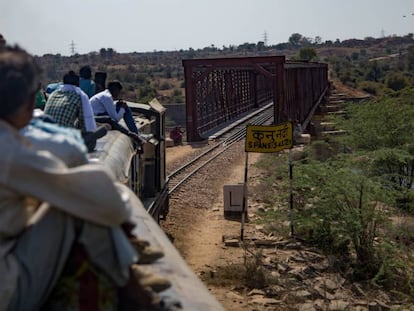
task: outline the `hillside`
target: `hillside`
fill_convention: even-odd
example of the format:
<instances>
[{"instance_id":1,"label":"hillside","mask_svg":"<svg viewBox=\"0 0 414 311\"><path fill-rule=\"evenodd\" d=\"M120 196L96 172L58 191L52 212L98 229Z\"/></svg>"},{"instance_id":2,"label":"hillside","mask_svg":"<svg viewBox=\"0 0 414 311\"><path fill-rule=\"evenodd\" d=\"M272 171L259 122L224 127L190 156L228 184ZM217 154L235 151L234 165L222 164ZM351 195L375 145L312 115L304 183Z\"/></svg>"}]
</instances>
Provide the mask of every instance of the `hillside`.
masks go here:
<instances>
[{"instance_id":1,"label":"hillside","mask_svg":"<svg viewBox=\"0 0 414 311\"><path fill-rule=\"evenodd\" d=\"M309 55L301 52L310 49L315 52L315 57L306 60L325 62L330 65L330 75L332 79L336 78L349 87L360 89L375 95L380 95L387 88L398 89L405 86L413 85L414 65L414 42L412 34L401 37L369 38L362 40L352 39L332 42L316 43L298 34L293 34L289 42L266 46L262 42L254 43L245 43L238 46L223 47L222 49L212 46L196 50L192 49L175 51L158 51L142 53L118 53L110 48L103 48L98 52L93 52L82 55L77 54L67 57L59 55L46 54L37 58L44 71L41 84L46 85L60 80L64 73L70 70L78 71L81 66L88 64L92 67L93 71L103 71L108 73L108 80L118 79L125 85L124 97L128 100L142 102L146 102L156 96L163 104L184 102L184 79L182 63L182 59L279 55L285 55L287 59L305 59Z\"/></svg>"}]
</instances>

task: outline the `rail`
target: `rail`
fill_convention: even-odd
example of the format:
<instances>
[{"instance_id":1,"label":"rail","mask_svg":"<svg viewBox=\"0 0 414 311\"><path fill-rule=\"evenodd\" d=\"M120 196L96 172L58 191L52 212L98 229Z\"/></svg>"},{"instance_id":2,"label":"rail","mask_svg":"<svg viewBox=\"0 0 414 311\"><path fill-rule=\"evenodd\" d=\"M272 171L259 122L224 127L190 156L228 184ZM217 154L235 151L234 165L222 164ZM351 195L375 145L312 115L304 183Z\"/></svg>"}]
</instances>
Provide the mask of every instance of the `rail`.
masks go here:
<instances>
[{"instance_id":1,"label":"rail","mask_svg":"<svg viewBox=\"0 0 414 311\"><path fill-rule=\"evenodd\" d=\"M201 169L221 155L236 143L244 139L245 137L247 124L265 124L272 120L273 112L271 105L266 109L262 110L260 114L252 116L249 118L245 118L242 123L238 123L232 127L227 127L227 134L222 133L219 137L215 138L214 145L209 148L168 175L169 195L175 193L184 183Z\"/></svg>"}]
</instances>

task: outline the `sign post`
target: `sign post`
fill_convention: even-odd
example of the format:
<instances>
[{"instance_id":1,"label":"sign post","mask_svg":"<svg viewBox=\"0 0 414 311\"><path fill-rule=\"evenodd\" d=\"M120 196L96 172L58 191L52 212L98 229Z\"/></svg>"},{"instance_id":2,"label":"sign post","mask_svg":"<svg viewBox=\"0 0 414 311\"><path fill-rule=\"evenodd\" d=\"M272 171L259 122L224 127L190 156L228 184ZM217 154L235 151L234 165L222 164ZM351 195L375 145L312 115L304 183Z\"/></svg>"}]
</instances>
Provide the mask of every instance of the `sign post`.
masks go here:
<instances>
[{"instance_id":1,"label":"sign post","mask_svg":"<svg viewBox=\"0 0 414 311\"><path fill-rule=\"evenodd\" d=\"M246 132L245 146L246 158L244 182L244 186L241 229L241 241L243 241L245 214L247 210L246 202L247 190L247 176L248 158L247 154L250 152L265 153L272 153L281 151L285 149L291 149L293 146L293 127L291 121L277 125L247 125ZM293 197L292 168L291 151L289 153L290 203L290 222L291 234L293 237Z\"/></svg>"},{"instance_id":2,"label":"sign post","mask_svg":"<svg viewBox=\"0 0 414 311\"><path fill-rule=\"evenodd\" d=\"M244 175L243 194L242 210L241 221L241 227L240 240L243 241L244 237L244 227L247 210L247 186L248 166L248 154L246 151L245 156L245 166Z\"/></svg>"}]
</instances>

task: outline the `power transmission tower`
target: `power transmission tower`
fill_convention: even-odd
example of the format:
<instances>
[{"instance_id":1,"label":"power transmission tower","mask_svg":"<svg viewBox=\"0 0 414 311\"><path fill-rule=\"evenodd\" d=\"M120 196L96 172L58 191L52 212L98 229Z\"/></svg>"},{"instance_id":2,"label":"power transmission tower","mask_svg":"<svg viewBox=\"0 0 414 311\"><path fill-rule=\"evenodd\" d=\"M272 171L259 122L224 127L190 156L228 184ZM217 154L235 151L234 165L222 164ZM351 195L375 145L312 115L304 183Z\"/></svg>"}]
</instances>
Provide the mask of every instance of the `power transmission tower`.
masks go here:
<instances>
[{"instance_id":1,"label":"power transmission tower","mask_svg":"<svg viewBox=\"0 0 414 311\"><path fill-rule=\"evenodd\" d=\"M76 48L76 46L73 40L72 40L70 44L70 54L73 55L76 53L75 46Z\"/></svg>"},{"instance_id":2,"label":"power transmission tower","mask_svg":"<svg viewBox=\"0 0 414 311\"><path fill-rule=\"evenodd\" d=\"M264 46L267 46L268 42L268 35L266 31L265 31L263 35L264 41Z\"/></svg>"}]
</instances>

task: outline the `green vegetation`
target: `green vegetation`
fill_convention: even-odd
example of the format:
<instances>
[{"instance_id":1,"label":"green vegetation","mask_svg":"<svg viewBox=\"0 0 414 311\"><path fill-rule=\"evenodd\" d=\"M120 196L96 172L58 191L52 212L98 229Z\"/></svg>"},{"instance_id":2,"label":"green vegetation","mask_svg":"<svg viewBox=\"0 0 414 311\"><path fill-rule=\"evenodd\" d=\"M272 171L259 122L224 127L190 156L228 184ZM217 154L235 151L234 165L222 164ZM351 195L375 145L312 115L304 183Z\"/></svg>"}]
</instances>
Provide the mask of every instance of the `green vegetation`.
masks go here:
<instances>
[{"instance_id":1,"label":"green vegetation","mask_svg":"<svg viewBox=\"0 0 414 311\"><path fill-rule=\"evenodd\" d=\"M69 57L48 54L36 58L44 70L42 80L43 86L60 80L65 72L72 70L78 71L82 65L89 64L94 71L104 71L108 73L108 80L119 79L125 86L124 99L146 103L155 96L162 104L185 102L183 59L223 57L240 57L285 55L288 60L320 61L328 63L330 78L352 88L357 89L372 95L373 101L348 105L346 118L334 120L348 133L341 138L313 142L311 146L294 154L294 185L295 233L309 243L318 247L337 258L335 267L346 277L352 280L364 280L375 286L379 286L392 291L393 295L413 300L414 294L414 200L413 187L414 175L414 48L413 34L392 37L323 41L321 37L310 38L294 32L286 42L269 45L263 41L218 47L213 45L200 49L192 49L166 52L158 51L143 53L118 53L110 47L84 55L74 55ZM288 236L289 201L288 162L286 153L265 155L258 165L267 171L262 181L252 192L260 194L260 199L267 207L265 212L259 215L268 232ZM229 284L242 283L251 288L271 281L264 278L260 255L245 250L244 264L224 267L204 277L211 283L217 282ZM172 120L165 120L168 126L175 125Z\"/></svg>"},{"instance_id":2,"label":"green vegetation","mask_svg":"<svg viewBox=\"0 0 414 311\"><path fill-rule=\"evenodd\" d=\"M366 281L375 286L380 286L408 299L414 295L414 201L413 189L414 173L414 91L406 89L372 101L348 104L346 118L336 120L347 133L341 138L316 141L302 151L294 151L294 188L295 234L301 237L309 244L316 246L337 259L334 266L350 280ZM264 215L259 215L268 222L267 229L285 235L287 230L280 225L282 214L287 221L289 212L288 203L289 185L287 167L287 154L265 155L262 161L256 164L266 172L259 191L268 191L262 195L269 207ZM286 194L281 199L281 193Z\"/></svg>"},{"instance_id":3,"label":"green vegetation","mask_svg":"<svg viewBox=\"0 0 414 311\"><path fill-rule=\"evenodd\" d=\"M212 272L204 276L205 282L210 285L221 286L226 286L238 284L242 284L251 289L263 288L271 284L275 283L276 280L269 275L263 264L263 256L260 250L256 251L245 242L242 246L244 250L243 260L243 264L237 264L231 263L225 266L219 268L216 272Z\"/></svg>"},{"instance_id":4,"label":"green vegetation","mask_svg":"<svg viewBox=\"0 0 414 311\"><path fill-rule=\"evenodd\" d=\"M64 73L71 69L77 72L82 65L89 64L94 72L99 71L104 71L108 73L108 80L118 79L126 85L124 95L126 100L145 102L155 97L163 104L185 102L184 75L182 64L182 59L229 57L242 57L280 55L285 55L288 60L300 60L325 62L329 64L331 78L336 79L348 86L362 90L374 96L380 96L397 92L413 85L414 81L414 44L413 33L401 37L367 38L363 40L351 39L347 40L323 41L321 37L310 38L298 33L293 33L286 42L269 45L263 41L252 43L246 42L239 45L231 45L220 48L213 45L196 50L191 47L187 50L171 51L158 51L142 53L119 53L111 48L102 48L98 51L82 55L77 54L67 57L57 54L47 54L36 58L44 70L42 81L43 86L61 80Z\"/></svg>"}]
</instances>

